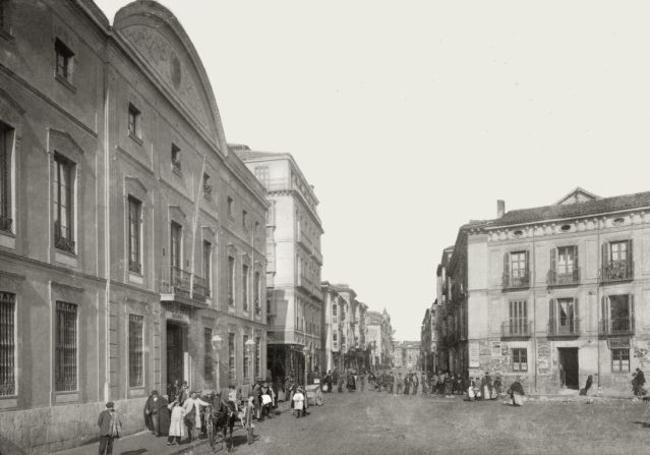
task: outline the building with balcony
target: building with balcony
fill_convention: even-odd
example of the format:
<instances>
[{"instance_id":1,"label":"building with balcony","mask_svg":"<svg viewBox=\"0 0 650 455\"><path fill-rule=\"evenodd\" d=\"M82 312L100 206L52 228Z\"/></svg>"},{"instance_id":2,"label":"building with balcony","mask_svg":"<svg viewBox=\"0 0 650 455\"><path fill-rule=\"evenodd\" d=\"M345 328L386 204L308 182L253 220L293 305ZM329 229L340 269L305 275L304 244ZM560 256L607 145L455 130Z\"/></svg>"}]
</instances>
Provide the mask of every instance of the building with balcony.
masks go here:
<instances>
[{"instance_id":1,"label":"building with balcony","mask_svg":"<svg viewBox=\"0 0 650 455\"><path fill-rule=\"evenodd\" d=\"M269 316L269 366L274 380L280 380L289 375L301 381L306 381L315 373L323 370L324 352L322 343L323 305L323 294L321 288L321 269L323 261L321 247L322 224L317 212L318 200L312 187L290 154L258 152L240 144L232 147L265 188L270 206L266 224L268 268L267 273L267 285Z\"/></svg>"},{"instance_id":2,"label":"building with balcony","mask_svg":"<svg viewBox=\"0 0 650 455\"><path fill-rule=\"evenodd\" d=\"M228 147L214 96L202 64L191 41L173 14L155 2L136 1L118 11L112 25L92 0L1 2L0 61L0 313L0 453L49 452L96 440L96 417L107 401L115 401L129 433L143 430L142 410L147 396L154 388L164 392L173 380L187 380L193 389L204 389L246 384L266 369L266 255L263 225L267 211L266 190Z\"/></svg>"},{"instance_id":3,"label":"building with balcony","mask_svg":"<svg viewBox=\"0 0 650 455\"><path fill-rule=\"evenodd\" d=\"M472 376L488 371L502 374L506 383L521 375L528 390L543 393L582 387L589 375L593 376L595 385L606 390L629 392L630 373L645 363L650 315L647 309L647 288L650 278L650 192L603 198L578 188L553 205L506 212L504 203L499 201L496 219L470 223L460 228L452 254L443 269L443 298L458 310L452 314L459 319L439 325L439 335L445 342L445 351L455 350L456 356L447 355L455 372Z\"/></svg>"},{"instance_id":4,"label":"building with balcony","mask_svg":"<svg viewBox=\"0 0 650 455\"><path fill-rule=\"evenodd\" d=\"M420 347L421 351L420 356L420 363L423 371L430 375L438 370L438 354L437 350L438 346L437 333L436 329L437 323L437 319L439 312L439 306L436 300L430 307L426 309L421 325L421 330Z\"/></svg>"},{"instance_id":5,"label":"building with balcony","mask_svg":"<svg viewBox=\"0 0 650 455\"><path fill-rule=\"evenodd\" d=\"M390 316L385 308L382 312L372 311L368 311L366 324L367 328L367 344L370 349L370 366L375 369L384 369L392 367L393 353L393 331Z\"/></svg>"}]
</instances>

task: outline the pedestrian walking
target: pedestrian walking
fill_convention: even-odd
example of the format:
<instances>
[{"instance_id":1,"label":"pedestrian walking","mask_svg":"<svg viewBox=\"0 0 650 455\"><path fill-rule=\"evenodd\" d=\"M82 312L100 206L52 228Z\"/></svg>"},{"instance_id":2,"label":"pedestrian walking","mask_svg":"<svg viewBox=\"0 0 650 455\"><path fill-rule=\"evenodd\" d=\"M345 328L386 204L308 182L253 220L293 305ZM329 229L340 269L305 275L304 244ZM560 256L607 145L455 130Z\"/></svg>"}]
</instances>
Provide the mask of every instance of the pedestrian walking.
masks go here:
<instances>
[{"instance_id":1,"label":"pedestrian walking","mask_svg":"<svg viewBox=\"0 0 650 455\"><path fill-rule=\"evenodd\" d=\"M106 402L106 409L100 413L97 424L99 428L99 435L100 439L99 446L99 455L112 455L112 451L115 439L119 437L122 431L122 427L121 418L115 410L113 402Z\"/></svg>"},{"instance_id":2,"label":"pedestrian walking","mask_svg":"<svg viewBox=\"0 0 650 455\"><path fill-rule=\"evenodd\" d=\"M293 407L296 418L302 417L305 413L305 397L302 388L298 388L293 398L294 399L293 403Z\"/></svg>"},{"instance_id":3,"label":"pedestrian walking","mask_svg":"<svg viewBox=\"0 0 650 455\"><path fill-rule=\"evenodd\" d=\"M171 412L170 424L169 429L167 446L174 444L178 446L185 435L184 426L185 409L181 405L178 399L168 405L168 408Z\"/></svg>"},{"instance_id":4,"label":"pedestrian walking","mask_svg":"<svg viewBox=\"0 0 650 455\"><path fill-rule=\"evenodd\" d=\"M632 384L633 392L635 396L641 396L646 394L648 392L644 389L645 381L645 377L643 372L640 368L636 368L636 370L633 374Z\"/></svg>"},{"instance_id":5,"label":"pedestrian walking","mask_svg":"<svg viewBox=\"0 0 650 455\"><path fill-rule=\"evenodd\" d=\"M507 392L511 397L513 406L522 406L524 401L524 397L525 393L519 377L517 377L510 387Z\"/></svg>"}]
</instances>

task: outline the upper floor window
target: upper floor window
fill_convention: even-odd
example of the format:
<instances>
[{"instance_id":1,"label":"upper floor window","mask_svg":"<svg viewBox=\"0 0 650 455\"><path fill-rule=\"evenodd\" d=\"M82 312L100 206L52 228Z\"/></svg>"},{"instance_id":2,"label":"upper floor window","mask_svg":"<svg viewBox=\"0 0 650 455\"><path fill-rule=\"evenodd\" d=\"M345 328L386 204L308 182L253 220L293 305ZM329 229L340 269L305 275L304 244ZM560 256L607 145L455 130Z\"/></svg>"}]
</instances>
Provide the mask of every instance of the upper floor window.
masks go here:
<instances>
[{"instance_id":1,"label":"upper floor window","mask_svg":"<svg viewBox=\"0 0 650 455\"><path fill-rule=\"evenodd\" d=\"M129 241L128 247L129 251L129 271L134 273L141 274L142 272L141 249L142 221L142 202L132 196L128 196L128 219Z\"/></svg>"},{"instance_id":2,"label":"upper floor window","mask_svg":"<svg viewBox=\"0 0 650 455\"><path fill-rule=\"evenodd\" d=\"M14 129L0 121L0 230L10 232L12 232L13 227L12 186L12 154Z\"/></svg>"},{"instance_id":3,"label":"upper floor window","mask_svg":"<svg viewBox=\"0 0 650 455\"><path fill-rule=\"evenodd\" d=\"M529 286L529 255L528 251L518 251L514 252L506 253L504 259L503 288L523 288Z\"/></svg>"},{"instance_id":4,"label":"upper floor window","mask_svg":"<svg viewBox=\"0 0 650 455\"><path fill-rule=\"evenodd\" d=\"M254 298L255 310L256 314L261 314L262 307L261 306L261 275L259 271L256 271L254 275Z\"/></svg>"},{"instance_id":5,"label":"upper floor window","mask_svg":"<svg viewBox=\"0 0 650 455\"><path fill-rule=\"evenodd\" d=\"M577 284L579 281L578 254L578 246L565 246L550 250L550 259L549 284L554 285L562 285Z\"/></svg>"},{"instance_id":6,"label":"upper floor window","mask_svg":"<svg viewBox=\"0 0 650 455\"><path fill-rule=\"evenodd\" d=\"M236 369L235 362L236 358L235 351L235 333L228 333L228 356L229 381L231 384L235 384L236 378Z\"/></svg>"},{"instance_id":7,"label":"upper floor window","mask_svg":"<svg viewBox=\"0 0 650 455\"><path fill-rule=\"evenodd\" d=\"M229 256L228 259L228 303L230 306L234 306L234 297L235 275L235 259L233 256Z\"/></svg>"},{"instance_id":8,"label":"upper floor window","mask_svg":"<svg viewBox=\"0 0 650 455\"><path fill-rule=\"evenodd\" d=\"M56 64L56 76L61 79L69 83L72 83L73 66L74 58L74 54L58 37L55 42Z\"/></svg>"},{"instance_id":9,"label":"upper floor window","mask_svg":"<svg viewBox=\"0 0 650 455\"><path fill-rule=\"evenodd\" d=\"M214 365L212 343L212 329L205 326L204 331L204 378L206 382L214 381L214 372L215 370Z\"/></svg>"},{"instance_id":10,"label":"upper floor window","mask_svg":"<svg viewBox=\"0 0 650 455\"><path fill-rule=\"evenodd\" d=\"M210 178L209 174L205 173L203 175L203 193L205 198L209 199L211 196L213 187L210 183Z\"/></svg>"},{"instance_id":11,"label":"upper floor window","mask_svg":"<svg viewBox=\"0 0 650 455\"><path fill-rule=\"evenodd\" d=\"M551 299L549 306L549 334L552 336L574 336L578 334L578 328L577 309L578 303L577 299L571 298L561 298L557 299Z\"/></svg>"},{"instance_id":12,"label":"upper floor window","mask_svg":"<svg viewBox=\"0 0 650 455\"><path fill-rule=\"evenodd\" d=\"M509 317L503 324L503 328L502 335L505 337L526 337L530 336L530 323L528 319L527 304L527 300L514 300L509 302L508 313Z\"/></svg>"},{"instance_id":13,"label":"upper floor window","mask_svg":"<svg viewBox=\"0 0 650 455\"><path fill-rule=\"evenodd\" d=\"M602 245L602 268L601 275L603 281L612 281L633 279L633 259L632 240L631 240L613 241Z\"/></svg>"},{"instance_id":14,"label":"upper floor window","mask_svg":"<svg viewBox=\"0 0 650 455\"><path fill-rule=\"evenodd\" d=\"M246 210L242 210L242 226L245 230L247 227L247 216L248 214Z\"/></svg>"},{"instance_id":15,"label":"upper floor window","mask_svg":"<svg viewBox=\"0 0 650 455\"><path fill-rule=\"evenodd\" d=\"M268 186L269 180L269 170L268 166L256 166L254 169L254 173L256 177L264 186Z\"/></svg>"},{"instance_id":16,"label":"upper floor window","mask_svg":"<svg viewBox=\"0 0 650 455\"><path fill-rule=\"evenodd\" d=\"M140 118L141 114L139 110L131 103L129 103L128 112L128 134L132 137L137 139L141 139Z\"/></svg>"},{"instance_id":17,"label":"upper floor window","mask_svg":"<svg viewBox=\"0 0 650 455\"><path fill-rule=\"evenodd\" d=\"M170 224L170 264L173 269L181 269L182 265L182 261L181 257L182 253L182 226L175 222L173 220Z\"/></svg>"},{"instance_id":18,"label":"upper floor window","mask_svg":"<svg viewBox=\"0 0 650 455\"><path fill-rule=\"evenodd\" d=\"M204 240L203 243L203 274L206 279L210 282L212 272L211 271L212 246L210 241Z\"/></svg>"},{"instance_id":19,"label":"upper floor window","mask_svg":"<svg viewBox=\"0 0 650 455\"><path fill-rule=\"evenodd\" d=\"M234 202L232 198L232 197L229 196L227 199L227 207L228 215L231 219L233 216Z\"/></svg>"},{"instance_id":20,"label":"upper floor window","mask_svg":"<svg viewBox=\"0 0 650 455\"><path fill-rule=\"evenodd\" d=\"M0 397L7 396L12 396L16 394L16 375L15 336L15 294L4 292L0 292Z\"/></svg>"},{"instance_id":21,"label":"upper floor window","mask_svg":"<svg viewBox=\"0 0 650 455\"><path fill-rule=\"evenodd\" d=\"M607 296L602 298L602 302L600 328L601 335L606 335L621 336L634 334L635 325L634 316L634 294L620 294Z\"/></svg>"},{"instance_id":22,"label":"upper floor window","mask_svg":"<svg viewBox=\"0 0 650 455\"><path fill-rule=\"evenodd\" d=\"M249 266L245 264L242 267L242 287L243 309L244 311L248 311L249 301L248 303L249 295L248 291L249 279Z\"/></svg>"},{"instance_id":23,"label":"upper floor window","mask_svg":"<svg viewBox=\"0 0 650 455\"><path fill-rule=\"evenodd\" d=\"M177 146L174 144L172 144L171 149L171 160L172 170L178 173L180 173L182 169L181 166L181 149Z\"/></svg>"},{"instance_id":24,"label":"upper floor window","mask_svg":"<svg viewBox=\"0 0 650 455\"><path fill-rule=\"evenodd\" d=\"M64 251L75 252L74 227L74 191L75 163L58 153L54 154L54 218L55 240L55 247Z\"/></svg>"}]
</instances>

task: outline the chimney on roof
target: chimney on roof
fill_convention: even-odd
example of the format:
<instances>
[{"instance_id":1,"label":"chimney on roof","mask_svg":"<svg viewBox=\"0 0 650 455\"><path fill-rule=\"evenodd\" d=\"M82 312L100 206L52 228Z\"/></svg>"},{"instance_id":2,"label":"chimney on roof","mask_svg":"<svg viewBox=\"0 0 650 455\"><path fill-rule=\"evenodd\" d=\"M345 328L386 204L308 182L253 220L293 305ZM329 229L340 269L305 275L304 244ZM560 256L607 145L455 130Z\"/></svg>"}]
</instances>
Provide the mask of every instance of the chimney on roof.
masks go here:
<instances>
[{"instance_id":1,"label":"chimney on roof","mask_svg":"<svg viewBox=\"0 0 650 455\"><path fill-rule=\"evenodd\" d=\"M498 200L497 201L497 219L502 218L505 213L505 201L500 199Z\"/></svg>"}]
</instances>

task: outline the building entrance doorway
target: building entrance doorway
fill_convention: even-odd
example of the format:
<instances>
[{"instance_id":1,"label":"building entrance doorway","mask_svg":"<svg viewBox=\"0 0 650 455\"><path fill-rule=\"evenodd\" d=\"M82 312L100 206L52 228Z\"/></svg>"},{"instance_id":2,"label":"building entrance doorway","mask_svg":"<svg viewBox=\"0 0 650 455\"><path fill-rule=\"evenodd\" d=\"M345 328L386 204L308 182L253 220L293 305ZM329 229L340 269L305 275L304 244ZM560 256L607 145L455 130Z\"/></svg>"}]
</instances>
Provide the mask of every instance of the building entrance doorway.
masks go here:
<instances>
[{"instance_id":1,"label":"building entrance doorway","mask_svg":"<svg viewBox=\"0 0 650 455\"><path fill-rule=\"evenodd\" d=\"M579 373L578 352L578 348L558 348L559 356L559 364L560 382L568 388L575 389L579 389Z\"/></svg>"},{"instance_id":2,"label":"building entrance doorway","mask_svg":"<svg viewBox=\"0 0 650 455\"><path fill-rule=\"evenodd\" d=\"M185 375L184 354L185 350L185 335L186 331L183 325L171 321L167 321L166 332L167 347L166 351L167 355L167 384L173 384L176 379L181 383L185 380L189 380Z\"/></svg>"}]
</instances>

